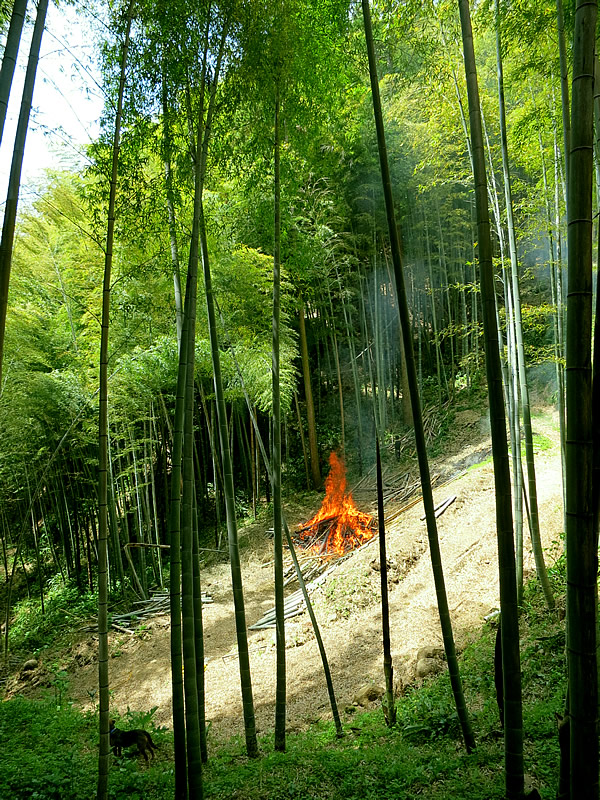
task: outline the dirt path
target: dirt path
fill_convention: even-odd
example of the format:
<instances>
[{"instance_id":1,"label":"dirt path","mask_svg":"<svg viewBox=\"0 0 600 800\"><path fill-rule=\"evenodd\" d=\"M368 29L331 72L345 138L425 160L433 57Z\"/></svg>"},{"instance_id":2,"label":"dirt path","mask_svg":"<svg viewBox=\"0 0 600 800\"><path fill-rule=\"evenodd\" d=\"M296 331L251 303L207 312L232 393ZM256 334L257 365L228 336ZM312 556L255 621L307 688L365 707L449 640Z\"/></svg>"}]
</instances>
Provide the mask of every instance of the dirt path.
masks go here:
<instances>
[{"instance_id":1,"label":"dirt path","mask_svg":"<svg viewBox=\"0 0 600 800\"><path fill-rule=\"evenodd\" d=\"M450 611L459 648L470 630L480 627L484 616L498 605L498 578L495 525L495 501L492 463L484 463L434 492L435 503L455 494L458 498L439 519L439 533ZM368 682L382 683L382 667L379 598L378 548L375 541L340 565L313 597L341 711L350 705L358 689ZM422 506L420 502L391 523L388 530L388 555L390 563L390 605L392 646L396 678L404 683L414 680L417 650L423 646L442 647ZM214 603L204 606L207 718L212 722L211 739L243 733L239 674L228 564L222 564L205 571L202 588L213 595ZM141 636L112 635L110 670L112 704L121 712L158 707L154 720L159 724L171 725L169 642L168 617L156 617ZM287 624L288 730L299 729L330 714L320 656L305 612ZM562 527L560 464L556 427L549 416L534 417L534 430L552 440L553 446L536 454L541 529L548 559L558 552L557 538ZM253 545L241 550L248 625L255 623L273 604L271 545L262 532L253 531ZM258 732L267 732L273 727L275 666L274 631L250 632L249 643ZM443 462L446 475L462 469L490 450L485 420L467 411L456 414L454 457ZM89 708L98 677L94 663L71 669L69 694L78 705ZM91 641L80 646L78 663L93 659L95 644ZM375 500L373 491L355 497L358 506L367 511ZM528 540L524 555L526 575L535 570ZM305 515L289 521L295 524L306 519L317 509L307 509ZM390 504L385 513L391 515L395 507Z\"/></svg>"}]
</instances>

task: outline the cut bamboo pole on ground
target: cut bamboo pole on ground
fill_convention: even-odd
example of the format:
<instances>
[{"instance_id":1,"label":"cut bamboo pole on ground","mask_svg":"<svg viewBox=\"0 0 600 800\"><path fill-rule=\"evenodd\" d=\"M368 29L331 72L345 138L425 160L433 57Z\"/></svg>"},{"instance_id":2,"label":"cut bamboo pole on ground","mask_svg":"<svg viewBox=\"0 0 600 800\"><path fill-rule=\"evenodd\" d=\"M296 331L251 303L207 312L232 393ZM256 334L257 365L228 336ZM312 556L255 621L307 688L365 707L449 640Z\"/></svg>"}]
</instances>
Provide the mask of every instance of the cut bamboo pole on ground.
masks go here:
<instances>
[{"instance_id":1,"label":"cut bamboo pole on ground","mask_svg":"<svg viewBox=\"0 0 600 800\"><path fill-rule=\"evenodd\" d=\"M443 514L458 497L455 495L448 498L434 508L435 516L437 518ZM427 518L425 516L421 516L421 521L423 521Z\"/></svg>"},{"instance_id":2,"label":"cut bamboo pole on ground","mask_svg":"<svg viewBox=\"0 0 600 800\"><path fill-rule=\"evenodd\" d=\"M300 589L284 600L284 618L287 619L298 615L304 611L305 603L305 595L303 589ZM258 630L270 627L275 627L275 608L268 611L255 623L248 629L252 630ZM310 583L305 586L307 594L323 583L329 574L339 565L340 561L336 562Z\"/></svg>"}]
</instances>

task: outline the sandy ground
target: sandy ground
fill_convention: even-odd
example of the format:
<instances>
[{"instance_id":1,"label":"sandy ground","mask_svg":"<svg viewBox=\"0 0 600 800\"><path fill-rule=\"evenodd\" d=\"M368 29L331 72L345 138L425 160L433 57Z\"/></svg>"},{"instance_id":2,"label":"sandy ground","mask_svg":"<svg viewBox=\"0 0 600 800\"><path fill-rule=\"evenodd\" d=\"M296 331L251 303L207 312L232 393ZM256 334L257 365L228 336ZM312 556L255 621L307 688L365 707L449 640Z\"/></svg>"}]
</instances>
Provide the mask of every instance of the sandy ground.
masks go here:
<instances>
[{"instance_id":1,"label":"sandy ground","mask_svg":"<svg viewBox=\"0 0 600 800\"><path fill-rule=\"evenodd\" d=\"M449 604L458 649L470 632L480 627L484 616L499 605L493 464L484 463L464 473L465 468L488 454L491 446L486 419L466 410L456 415L449 449L454 455L431 467L446 476L461 476L433 491L436 503L456 494L457 498L437 522ZM339 708L342 713L365 683L383 684L379 598L380 580L377 539L338 565L329 579L312 596L329 660ZM393 658L398 689L415 679L416 655L421 646L442 646L422 502L396 517L388 526L389 594ZM213 595L214 603L204 606L207 718L211 723L211 740L243 733L239 672L228 564L221 564L204 571L202 589ZM147 631L133 636L111 633L110 681L113 705L121 712L159 707L154 717L156 724L171 725L171 690L169 652L169 621L165 615L152 618ZM320 657L306 612L287 623L288 730L298 730L317 720L331 716ZM551 562L561 547L557 541L562 527L560 462L556 425L550 414L534 417L534 431L552 439L553 446L536 454L540 522L547 561ZM271 544L262 526L245 535L242 560L247 622L250 626L274 605ZM274 630L248 632L257 728L262 733L272 730L274 718L275 668ZM82 641L71 655L69 670L69 694L78 706L89 707L94 703L97 678L94 636ZM374 510L375 496L372 486L357 493L355 499L361 510ZM529 540L525 541L525 575L535 573ZM308 519L317 509L312 507L289 522L296 524ZM385 510L388 518L402 506L390 503ZM297 591L295 583L287 591Z\"/></svg>"}]
</instances>

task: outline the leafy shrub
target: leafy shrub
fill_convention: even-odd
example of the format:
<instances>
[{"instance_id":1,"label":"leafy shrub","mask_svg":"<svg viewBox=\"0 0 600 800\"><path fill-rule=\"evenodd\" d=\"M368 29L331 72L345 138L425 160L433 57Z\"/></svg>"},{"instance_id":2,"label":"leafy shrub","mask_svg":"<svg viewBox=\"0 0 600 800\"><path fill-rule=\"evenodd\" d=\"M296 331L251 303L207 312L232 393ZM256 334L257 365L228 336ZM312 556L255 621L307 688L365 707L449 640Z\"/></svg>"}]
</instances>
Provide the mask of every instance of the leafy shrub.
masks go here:
<instances>
[{"instance_id":1,"label":"leafy shrub","mask_svg":"<svg viewBox=\"0 0 600 800\"><path fill-rule=\"evenodd\" d=\"M405 737L414 742L418 741L423 742L437 739L444 736L460 736L460 725L457 713L450 697L442 696L431 693L426 687L411 694L407 702L401 706L401 714L397 722Z\"/></svg>"},{"instance_id":2,"label":"leafy shrub","mask_svg":"<svg viewBox=\"0 0 600 800\"><path fill-rule=\"evenodd\" d=\"M53 640L58 630L71 626L76 617L82 618L97 615L97 594L88 592L82 594L73 583L64 584L55 580L51 580L44 598L44 614L39 596L19 601L14 608L14 618L9 631L9 640L11 649L16 650L23 648L32 651L38 650ZM64 613L68 609L69 614L68 619Z\"/></svg>"}]
</instances>

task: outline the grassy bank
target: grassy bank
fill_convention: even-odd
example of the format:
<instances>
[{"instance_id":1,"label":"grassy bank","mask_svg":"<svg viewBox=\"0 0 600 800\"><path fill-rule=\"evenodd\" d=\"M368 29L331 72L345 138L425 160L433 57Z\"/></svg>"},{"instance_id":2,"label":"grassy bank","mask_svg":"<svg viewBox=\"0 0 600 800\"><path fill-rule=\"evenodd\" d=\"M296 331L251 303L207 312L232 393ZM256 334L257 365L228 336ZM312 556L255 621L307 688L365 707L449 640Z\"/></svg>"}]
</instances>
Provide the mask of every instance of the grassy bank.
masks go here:
<instances>
[{"instance_id":1,"label":"grassy bank","mask_svg":"<svg viewBox=\"0 0 600 800\"><path fill-rule=\"evenodd\" d=\"M464 751L447 676L443 674L420 689L411 687L398 702L398 723L392 731L385 726L381 710L345 715L345 738L336 740L332 724L322 723L305 732L289 735L287 754L275 753L271 737L261 740L261 758L251 762L245 757L243 742L232 740L217 752L211 750L209 763L204 770L206 798L249 800L384 800L393 798L407 800L426 796L430 799L492 800L503 797L503 743L498 721L493 679L494 626L487 623L461 655L461 667L467 700L477 740L477 750L469 756ZM95 795L97 716L81 713L65 702L69 687L61 684L49 690L47 699L39 702L18 698L0 704L0 738L3 754L0 764L0 796L17 800L88 800ZM563 709L565 689L564 658L564 621L544 609L542 593L534 581L526 589L521 628L524 707L525 765L528 780L538 787L544 800L555 797L558 768L558 748L554 712ZM146 726L159 746L156 761L148 768L133 755L112 760L110 797L166 800L173 795L172 734L152 727L151 712L124 720L123 727ZM557 597L563 597L563 566L561 562L550 571Z\"/></svg>"}]
</instances>

